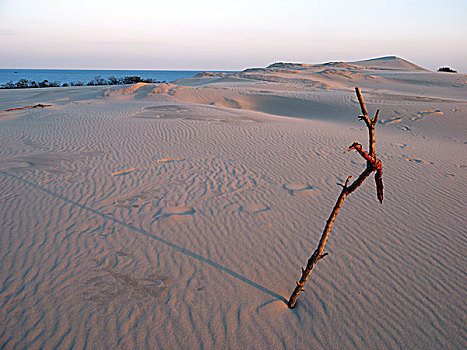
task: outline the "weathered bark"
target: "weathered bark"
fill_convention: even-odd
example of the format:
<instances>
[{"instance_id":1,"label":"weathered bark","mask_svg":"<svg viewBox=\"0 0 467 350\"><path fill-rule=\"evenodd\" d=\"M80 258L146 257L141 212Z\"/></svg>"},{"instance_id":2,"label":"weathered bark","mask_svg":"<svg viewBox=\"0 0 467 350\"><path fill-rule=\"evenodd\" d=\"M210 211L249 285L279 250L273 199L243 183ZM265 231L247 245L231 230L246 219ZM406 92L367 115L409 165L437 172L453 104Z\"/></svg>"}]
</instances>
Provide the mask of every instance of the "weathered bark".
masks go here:
<instances>
[{"instance_id":1,"label":"weathered bark","mask_svg":"<svg viewBox=\"0 0 467 350\"><path fill-rule=\"evenodd\" d=\"M309 259L307 263L306 268L302 268L302 275L295 288L289 300L288 304L289 308L294 308L299 295L304 289L305 284L317 262L328 254L323 252L336 217L339 212L346 197L357 189L372 172L376 171L375 179L377 190L377 197L382 204L383 196L382 171L382 162L376 157L375 148L375 127L379 114L379 108L374 118L370 119L362 96L359 88L356 88L356 92L363 115L358 117L363 120L367 126L369 131L369 155L358 142L354 142L345 153L354 149L367 161L367 165L365 169L356 180L349 186L350 175L346 180L345 184L341 185L343 188L329 217L327 221L317 248L313 254Z\"/></svg>"}]
</instances>

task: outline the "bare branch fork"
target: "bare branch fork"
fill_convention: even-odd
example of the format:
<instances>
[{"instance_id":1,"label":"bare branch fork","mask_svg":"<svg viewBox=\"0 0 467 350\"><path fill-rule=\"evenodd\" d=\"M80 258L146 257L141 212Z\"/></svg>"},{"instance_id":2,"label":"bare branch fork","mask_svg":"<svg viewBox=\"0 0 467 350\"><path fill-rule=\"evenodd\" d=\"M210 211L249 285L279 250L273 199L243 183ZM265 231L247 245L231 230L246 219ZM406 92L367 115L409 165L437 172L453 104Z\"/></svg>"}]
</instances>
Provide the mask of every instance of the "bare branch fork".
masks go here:
<instances>
[{"instance_id":1,"label":"bare branch fork","mask_svg":"<svg viewBox=\"0 0 467 350\"><path fill-rule=\"evenodd\" d=\"M375 126L377 122L380 110L377 110L374 118L370 119L362 96L359 88L357 86L355 89L362 113L358 118L365 122L369 132L369 150L368 154L358 142L354 142L344 153L348 152L355 149L367 162L367 166L357 179L349 185L350 175L346 180L344 184L339 184L343 188L332 211L327 221L322 235L317 248L309 259L305 269L302 266L302 274L300 281L296 282L296 286L289 300L288 304L289 308L294 308L299 294L303 291L307 280L317 262L323 258L329 253L323 253L330 232L337 215L346 197L357 189L372 172L376 172L375 179L378 199L381 204L383 200L382 165L381 160L376 157L375 150Z\"/></svg>"}]
</instances>

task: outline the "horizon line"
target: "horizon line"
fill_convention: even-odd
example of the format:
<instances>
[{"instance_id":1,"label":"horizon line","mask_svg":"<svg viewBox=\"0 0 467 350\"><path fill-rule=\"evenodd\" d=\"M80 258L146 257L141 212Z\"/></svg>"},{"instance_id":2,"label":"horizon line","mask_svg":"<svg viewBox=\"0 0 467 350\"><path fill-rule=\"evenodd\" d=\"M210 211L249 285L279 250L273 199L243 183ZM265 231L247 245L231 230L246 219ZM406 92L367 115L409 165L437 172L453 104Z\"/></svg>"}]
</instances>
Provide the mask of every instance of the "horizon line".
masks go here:
<instances>
[{"instance_id":1,"label":"horizon line","mask_svg":"<svg viewBox=\"0 0 467 350\"><path fill-rule=\"evenodd\" d=\"M33 67L35 68L27 67L0 67L0 69L4 70L8 69L9 70L90 70L101 71L106 70L110 71L114 70L129 71L200 71L198 72L207 71L234 72L240 71L236 69L206 69L184 68L158 69L146 68L67 68L59 67L61 68L41 67ZM248 69L244 68L242 69Z\"/></svg>"}]
</instances>

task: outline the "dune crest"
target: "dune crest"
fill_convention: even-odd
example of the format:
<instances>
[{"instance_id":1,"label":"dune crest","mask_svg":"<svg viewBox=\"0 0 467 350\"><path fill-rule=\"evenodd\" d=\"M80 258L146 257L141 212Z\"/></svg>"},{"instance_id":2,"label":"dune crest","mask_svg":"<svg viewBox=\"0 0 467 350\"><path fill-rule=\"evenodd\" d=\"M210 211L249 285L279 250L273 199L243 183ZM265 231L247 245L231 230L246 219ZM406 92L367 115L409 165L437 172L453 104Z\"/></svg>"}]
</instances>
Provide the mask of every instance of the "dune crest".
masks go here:
<instances>
[{"instance_id":1,"label":"dune crest","mask_svg":"<svg viewBox=\"0 0 467 350\"><path fill-rule=\"evenodd\" d=\"M387 57L382 57L352 62L350 64L376 70L381 69L399 70L406 71L423 71L427 72L430 71L406 60L396 56L385 56Z\"/></svg>"}]
</instances>

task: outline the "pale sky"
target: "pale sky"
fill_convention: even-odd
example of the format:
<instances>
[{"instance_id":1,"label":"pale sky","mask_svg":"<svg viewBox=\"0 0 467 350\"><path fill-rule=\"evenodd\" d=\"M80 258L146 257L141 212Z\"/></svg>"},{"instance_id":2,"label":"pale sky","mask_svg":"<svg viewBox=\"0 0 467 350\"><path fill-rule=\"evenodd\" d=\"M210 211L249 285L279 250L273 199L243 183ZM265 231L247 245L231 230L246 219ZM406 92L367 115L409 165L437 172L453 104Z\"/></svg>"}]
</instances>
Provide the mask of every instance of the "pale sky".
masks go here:
<instances>
[{"instance_id":1,"label":"pale sky","mask_svg":"<svg viewBox=\"0 0 467 350\"><path fill-rule=\"evenodd\" d=\"M330 61L347 61L391 55L395 55L430 69L447 66L467 74L467 0L446 0L442 1L422 0L282 0L238 0L234 1L212 0L130 0L0 0L0 68L65 68L239 70L250 67L264 67L276 61L310 63L318 63Z\"/></svg>"}]
</instances>

